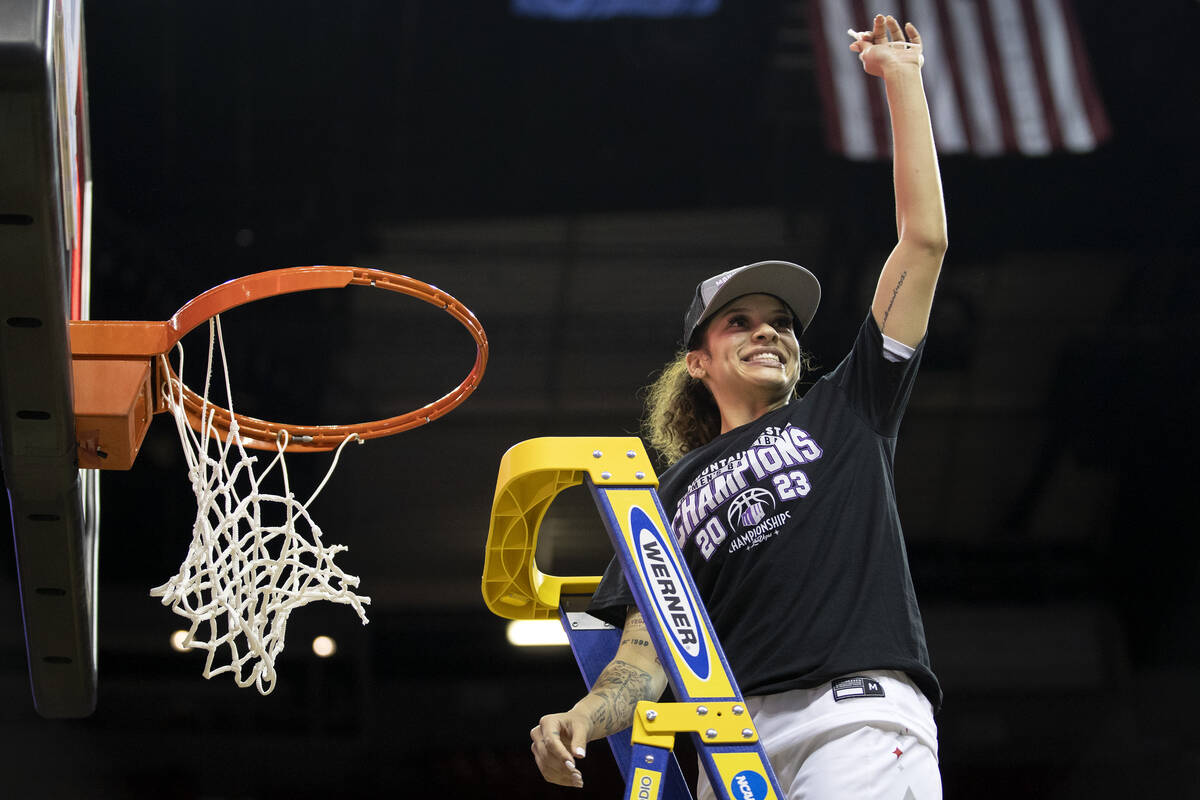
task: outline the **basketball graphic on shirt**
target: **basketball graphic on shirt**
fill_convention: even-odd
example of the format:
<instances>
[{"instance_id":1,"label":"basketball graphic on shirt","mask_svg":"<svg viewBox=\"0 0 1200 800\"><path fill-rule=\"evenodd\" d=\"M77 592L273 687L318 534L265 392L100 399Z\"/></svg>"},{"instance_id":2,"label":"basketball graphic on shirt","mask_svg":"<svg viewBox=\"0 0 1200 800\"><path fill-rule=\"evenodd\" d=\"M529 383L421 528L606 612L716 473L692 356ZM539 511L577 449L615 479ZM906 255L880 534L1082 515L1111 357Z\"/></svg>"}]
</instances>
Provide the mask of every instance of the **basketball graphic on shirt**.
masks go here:
<instances>
[{"instance_id":1,"label":"basketball graphic on shirt","mask_svg":"<svg viewBox=\"0 0 1200 800\"><path fill-rule=\"evenodd\" d=\"M732 528L744 528L758 524L775 508L775 497L768 491L758 487L748 489L740 494L731 501L727 513L727 520Z\"/></svg>"}]
</instances>

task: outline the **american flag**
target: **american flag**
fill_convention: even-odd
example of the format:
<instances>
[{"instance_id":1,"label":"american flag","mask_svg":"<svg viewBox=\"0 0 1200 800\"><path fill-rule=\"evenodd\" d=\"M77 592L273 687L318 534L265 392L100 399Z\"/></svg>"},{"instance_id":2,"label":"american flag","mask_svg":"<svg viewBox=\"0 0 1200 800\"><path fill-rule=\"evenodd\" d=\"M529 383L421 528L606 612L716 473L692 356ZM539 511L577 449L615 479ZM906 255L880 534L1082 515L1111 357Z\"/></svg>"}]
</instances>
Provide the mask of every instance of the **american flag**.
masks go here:
<instances>
[{"instance_id":1,"label":"american flag","mask_svg":"<svg viewBox=\"0 0 1200 800\"><path fill-rule=\"evenodd\" d=\"M890 9L867 5L863 0L810 0L810 15L829 147L853 160L888 159L891 155L890 128L882 81L866 75L856 54L849 50L848 28L867 30L876 11L916 24L925 47L923 77L939 154L968 153L980 156L1021 155L1038 156L1059 152L1089 152L1108 139L1112 131L1095 85L1069 0L892 0Z\"/></svg>"}]
</instances>

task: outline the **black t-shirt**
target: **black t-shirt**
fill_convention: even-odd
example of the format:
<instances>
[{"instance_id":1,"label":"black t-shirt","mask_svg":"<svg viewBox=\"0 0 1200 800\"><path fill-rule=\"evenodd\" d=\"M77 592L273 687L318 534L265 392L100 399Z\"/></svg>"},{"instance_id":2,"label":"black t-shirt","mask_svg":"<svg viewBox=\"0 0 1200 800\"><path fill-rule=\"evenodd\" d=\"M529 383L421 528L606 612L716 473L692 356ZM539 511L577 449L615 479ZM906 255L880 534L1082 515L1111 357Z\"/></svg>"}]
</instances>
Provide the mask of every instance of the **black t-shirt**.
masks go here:
<instances>
[{"instance_id":1,"label":"black t-shirt","mask_svg":"<svg viewBox=\"0 0 1200 800\"><path fill-rule=\"evenodd\" d=\"M884 357L882 335L869 314L846 358L798 400L731 431L690 452L661 476L658 492L739 687L746 696L813 687L845 674L872 669L895 669L908 673L937 710L942 692L931 668L896 504L893 469L896 436L924 347L923 341L908 360L894 363ZM614 558L593 597L590 612L620 628L634 599Z\"/></svg>"}]
</instances>

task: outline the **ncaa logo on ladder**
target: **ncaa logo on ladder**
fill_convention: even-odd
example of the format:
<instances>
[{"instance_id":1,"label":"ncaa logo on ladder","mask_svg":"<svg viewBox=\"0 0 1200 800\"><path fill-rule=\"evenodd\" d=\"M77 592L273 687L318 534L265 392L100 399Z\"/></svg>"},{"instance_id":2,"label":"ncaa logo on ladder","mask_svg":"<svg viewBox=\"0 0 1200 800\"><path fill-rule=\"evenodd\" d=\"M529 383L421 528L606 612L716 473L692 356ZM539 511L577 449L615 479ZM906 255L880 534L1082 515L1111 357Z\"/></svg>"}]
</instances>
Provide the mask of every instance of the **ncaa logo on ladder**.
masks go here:
<instances>
[{"instance_id":1,"label":"ncaa logo on ladder","mask_svg":"<svg viewBox=\"0 0 1200 800\"><path fill-rule=\"evenodd\" d=\"M730 796L739 800L764 800L768 795L768 787L767 782L763 776L757 772L750 770L743 770L735 775L730 784Z\"/></svg>"},{"instance_id":2,"label":"ncaa logo on ladder","mask_svg":"<svg viewBox=\"0 0 1200 800\"><path fill-rule=\"evenodd\" d=\"M634 505L630 510L630 529L636 533L637 554L642 572L650 589L650 596L659 617L685 663L697 678L705 680L709 677L710 667L703 626L690 593L687 579L673 557L664 536L646 512Z\"/></svg>"}]
</instances>

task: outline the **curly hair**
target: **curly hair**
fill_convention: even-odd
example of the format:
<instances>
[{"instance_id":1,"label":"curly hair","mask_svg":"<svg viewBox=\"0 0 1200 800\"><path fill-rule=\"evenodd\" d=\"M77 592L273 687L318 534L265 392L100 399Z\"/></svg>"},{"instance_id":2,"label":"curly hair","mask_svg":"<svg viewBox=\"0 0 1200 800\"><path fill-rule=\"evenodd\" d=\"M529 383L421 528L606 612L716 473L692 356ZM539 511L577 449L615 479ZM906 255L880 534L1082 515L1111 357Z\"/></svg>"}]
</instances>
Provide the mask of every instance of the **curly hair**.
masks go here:
<instances>
[{"instance_id":1,"label":"curly hair","mask_svg":"<svg viewBox=\"0 0 1200 800\"><path fill-rule=\"evenodd\" d=\"M703 383L689 374L686 361L687 351L681 350L663 368L658 376L645 390L645 412L641 424L643 437L661 456L667 464L672 464L689 451L706 443L720 433L721 422L719 409L711 393Z\"/></svg>"},{"instance_id":2,"label":"curly hair","mask_svg":"<svg viewBox=\"0 0 1200 800\"><path fill-rule=\"evenodd\" d=\"M667 465L673 464L688 452L709 442L721 433L721 415L715 400L704 382L689 375L686 361L688 350L680 350L663 368L657 378L644 389L645 409L641 425L641 433L646 442L659 453ZM801 376L815 367L815 363L810 353L800 350ZM791 399L801 396L799 379Z\"/></svg>"}]
</instances>

